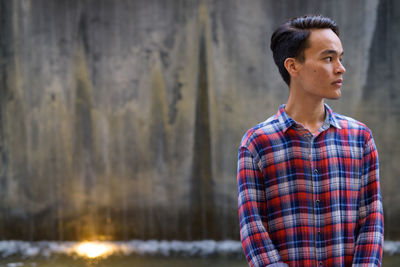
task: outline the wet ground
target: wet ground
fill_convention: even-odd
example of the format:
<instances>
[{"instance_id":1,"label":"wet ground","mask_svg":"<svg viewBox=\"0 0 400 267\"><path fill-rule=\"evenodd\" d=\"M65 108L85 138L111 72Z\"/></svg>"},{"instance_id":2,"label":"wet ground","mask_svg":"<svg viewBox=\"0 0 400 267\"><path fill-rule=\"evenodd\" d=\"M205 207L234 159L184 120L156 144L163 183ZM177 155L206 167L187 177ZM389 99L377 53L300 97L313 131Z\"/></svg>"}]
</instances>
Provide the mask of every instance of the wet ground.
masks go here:
<instances>
[{"instance_id":1,"label":"wet ground","mask_svg":"<svg viewBox=\"0 0 400 267\"><path fill-rule=\"evenodd\" d=\"M25 259L13 257L5 259L0 259L0 266L9 267L189 267L244 267L248 266L243 257L235 257L231 258L221 257L197 258L160 257L128 256L114 256L101 260L91 260L80 258L61 255L59 256L53 256L47 259L42 257ZM392 255L384 254L383 267L396 267L400 266L400 254Z\"/></svg>"}]
</instances>

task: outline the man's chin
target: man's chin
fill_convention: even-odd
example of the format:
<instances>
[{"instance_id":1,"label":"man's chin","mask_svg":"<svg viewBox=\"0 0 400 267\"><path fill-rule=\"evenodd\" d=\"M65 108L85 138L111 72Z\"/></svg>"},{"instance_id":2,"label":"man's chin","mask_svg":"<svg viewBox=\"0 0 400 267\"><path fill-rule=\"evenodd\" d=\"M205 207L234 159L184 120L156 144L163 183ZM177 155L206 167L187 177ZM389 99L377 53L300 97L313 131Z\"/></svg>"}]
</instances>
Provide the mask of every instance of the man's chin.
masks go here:
<instances>
[{"instance_id":1,"label":"man's chin","mask_svg":"<svg viewBox=\"0 0 400 267\"><path fill-rule=\"evenodd\" d=\"M341 92L340 90L334 93L336 94L328 96L327 95L326 99L333 100L337 100L341 98Z\"/></svg>"},{"instance_id":2,"label":"man's chin","mask_svg":"<svg viewBox=\"0 0 400 267\"><path fill-rule=\"evenodd\" d=\"M337 100L341 98L341 96L337 96L335 97L328 97L325 99L332 100Z\"/></svg>"}]
</instances>

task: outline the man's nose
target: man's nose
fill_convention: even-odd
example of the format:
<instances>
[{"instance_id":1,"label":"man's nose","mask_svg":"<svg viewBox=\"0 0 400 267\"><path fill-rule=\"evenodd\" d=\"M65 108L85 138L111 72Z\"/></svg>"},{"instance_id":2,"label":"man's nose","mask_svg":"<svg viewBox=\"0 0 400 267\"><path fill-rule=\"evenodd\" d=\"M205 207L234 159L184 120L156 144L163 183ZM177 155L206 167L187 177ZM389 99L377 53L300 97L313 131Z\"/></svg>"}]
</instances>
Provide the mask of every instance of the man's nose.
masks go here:
<instances>
[{"instance_id":1,"label":"man's nose","mask_svg":"<svg viewBox=\"0 0 400 267\"><path fill-rule=\"evenodd\" d=\"M345 67L344 66L341 61L338 61L338 65L336 71L336 72L340 74L344 74L346 71Z\"/></svg>"}]
</instances>

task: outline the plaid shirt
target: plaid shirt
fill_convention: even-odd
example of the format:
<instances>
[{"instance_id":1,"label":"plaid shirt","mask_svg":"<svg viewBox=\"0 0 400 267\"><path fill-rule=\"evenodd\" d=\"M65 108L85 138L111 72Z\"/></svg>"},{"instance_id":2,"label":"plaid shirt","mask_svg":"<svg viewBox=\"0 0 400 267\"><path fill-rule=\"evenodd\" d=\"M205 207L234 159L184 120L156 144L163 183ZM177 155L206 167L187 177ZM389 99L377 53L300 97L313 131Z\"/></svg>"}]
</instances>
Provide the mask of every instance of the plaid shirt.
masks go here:
<instances>
[{"instance_id":1,"label":"plaid shirt","mask_svg":"<svg viewBox=\"0 0 400 267\"><path fill-rule=\"evenodd\" d=\"M383 212L380 191L377 151L370 130L363 124L352 119L335 113L325 104L326 118L317 135L313 135L301 125L289 117L282 105L276 115L247 131L241 142L238 158L238 197L241 240L249 266L381 266L383 239Z\"/></svg>"}]
</instances>

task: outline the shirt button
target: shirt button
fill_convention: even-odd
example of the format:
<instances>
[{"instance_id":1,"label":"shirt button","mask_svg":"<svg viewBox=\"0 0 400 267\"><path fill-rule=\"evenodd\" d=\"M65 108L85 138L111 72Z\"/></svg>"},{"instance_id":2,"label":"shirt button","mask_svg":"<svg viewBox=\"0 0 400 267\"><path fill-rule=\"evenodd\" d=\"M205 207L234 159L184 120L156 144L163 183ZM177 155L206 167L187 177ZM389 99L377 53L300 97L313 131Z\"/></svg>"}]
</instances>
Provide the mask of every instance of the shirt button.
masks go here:
<instances>
[{"instance_id":1,"label":"shirt button","mask_svg":"<svg viewBox=\"0 0 400 267\"><path fill-rule=\"evenodd\" d=\"M316 169L314 169L314 174L318 174L318 170Z\"/></svg>"},{"instance_id":2,"label":"shirt button","mask_svg":"<svg viewBox=\"0 0 400 267\"><path fill-rule=\"evenodd\" d=\"M314 202L316 202L316 204L320 204L320 200L318 199Z\"/></svg>"},{"instance_id":3,"label":"shirt button","mask_svg":"<svg viewBox=\"0 0 400 267\"><path fill-rule=\"evenodd\" d=\"M319 264L321 266L324 264L320 261Z\"/></svg>"}]
</instances>

